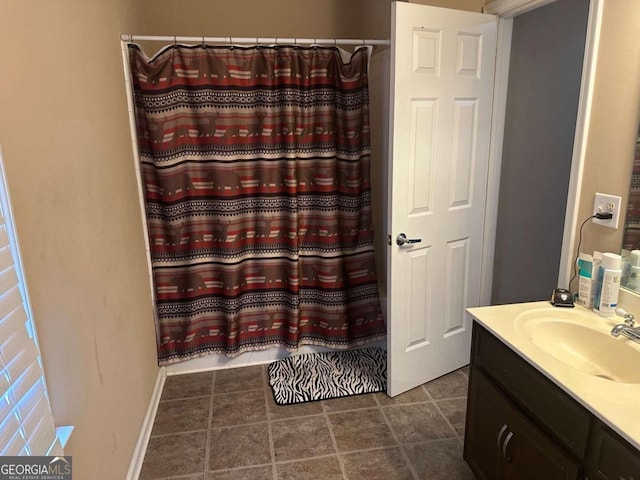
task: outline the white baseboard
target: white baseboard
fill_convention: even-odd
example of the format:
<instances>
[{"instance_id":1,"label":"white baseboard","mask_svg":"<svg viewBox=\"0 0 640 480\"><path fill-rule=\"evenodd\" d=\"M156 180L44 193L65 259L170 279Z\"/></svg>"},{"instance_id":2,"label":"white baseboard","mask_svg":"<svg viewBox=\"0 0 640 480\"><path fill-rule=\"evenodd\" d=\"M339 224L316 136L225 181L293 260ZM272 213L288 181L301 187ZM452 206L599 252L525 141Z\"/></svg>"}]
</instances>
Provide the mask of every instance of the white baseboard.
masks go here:
<instances>
[{"instance_id":1,"label":"white baseboard","mask_svg":"<svg viewBox=\"0 0 640 480\"><path fill-rule=\"evenodd\" d=\"M154 388L137 441L132 457L127 475L125 480L138 480L144 459L155 418L166 377L166 371L164 367L160 367Z\"/></svg>"}]
</instances>

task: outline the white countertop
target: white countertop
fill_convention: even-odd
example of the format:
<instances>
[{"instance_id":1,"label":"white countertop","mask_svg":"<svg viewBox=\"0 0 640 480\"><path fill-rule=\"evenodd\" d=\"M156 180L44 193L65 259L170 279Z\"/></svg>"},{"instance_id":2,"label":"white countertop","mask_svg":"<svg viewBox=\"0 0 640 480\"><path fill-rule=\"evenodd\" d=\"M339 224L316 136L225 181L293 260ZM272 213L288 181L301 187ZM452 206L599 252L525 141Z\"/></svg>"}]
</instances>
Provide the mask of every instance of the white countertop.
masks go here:
<instances>
[{"instance_id":1,"label":"white countertop","mask_svg":"<svg viewBox=\"0 0 640 480\"><path fill-rule=\"evenodd\" d=\"M564 309L552 307L549 302L532 302L527 303L471 308L467 310L477 321L597 417L628 441L636 448L640 450L640 383L619 383L587 374L562 362L535 345L517 328L515 319L518 315L537 309L543 316L545 312ZM584 319L590 328L600 329L608 333L615 324L623 322L620 317L604 318L580 306L576 306L571 313L584 314ZM618 341L627 342L640 351L640 344L627 339L617 338ZM640 363L632 367L640 370Z\"/></svg>"}]
</instances>

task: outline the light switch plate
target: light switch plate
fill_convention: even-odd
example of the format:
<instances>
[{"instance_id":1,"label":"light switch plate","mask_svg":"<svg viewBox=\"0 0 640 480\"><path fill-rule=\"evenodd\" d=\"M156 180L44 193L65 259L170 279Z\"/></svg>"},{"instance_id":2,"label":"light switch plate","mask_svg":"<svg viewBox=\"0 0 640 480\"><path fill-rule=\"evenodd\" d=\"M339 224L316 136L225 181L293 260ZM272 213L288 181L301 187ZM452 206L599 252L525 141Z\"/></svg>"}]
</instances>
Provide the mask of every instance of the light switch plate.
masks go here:
<instances>
[{"instance_id":1,"label":"light switch plate","mask_svg":"<svg viewBox=\"0 0 640 480\"><path fill-rule=\"evenodd\" d=\"M617 229L619 224L621 205L622 200L620 196L600 193L596 193L594 202L593 215L600 213L611 213L613 218L604 220L595 218L592 219L592 222L606 227Z\"/></svg>"}]
</instances>

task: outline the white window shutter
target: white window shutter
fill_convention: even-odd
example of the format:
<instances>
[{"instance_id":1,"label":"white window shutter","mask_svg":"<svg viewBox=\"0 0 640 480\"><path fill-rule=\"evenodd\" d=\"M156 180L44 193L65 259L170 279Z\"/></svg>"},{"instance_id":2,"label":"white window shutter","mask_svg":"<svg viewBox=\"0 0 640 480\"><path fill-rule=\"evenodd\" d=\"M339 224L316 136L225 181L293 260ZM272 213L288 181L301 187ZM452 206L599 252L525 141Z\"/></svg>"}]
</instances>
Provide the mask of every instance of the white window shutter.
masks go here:
<instances>
[{"instance_id":1,"label":"white window shutter","mask_svg":"<svg viewBox=\"0 0 640 480\"><path fill-rule=\"evenodd\" d=\"M47 392L37 339L22 269L20 253L13 221L1 149L0 152L0 455L63 455L62 446L57 438Z\"/></svg>"}]
</instances>

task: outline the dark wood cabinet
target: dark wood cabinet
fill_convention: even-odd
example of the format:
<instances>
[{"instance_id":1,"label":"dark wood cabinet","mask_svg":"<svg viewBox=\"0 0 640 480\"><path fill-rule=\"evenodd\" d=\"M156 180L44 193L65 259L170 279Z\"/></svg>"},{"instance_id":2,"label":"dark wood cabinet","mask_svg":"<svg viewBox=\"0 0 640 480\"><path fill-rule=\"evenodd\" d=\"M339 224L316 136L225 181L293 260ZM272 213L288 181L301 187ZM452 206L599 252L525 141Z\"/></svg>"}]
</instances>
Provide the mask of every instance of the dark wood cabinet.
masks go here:
<instances>
[{"instance_id":1,"label":"dark wood cabinet","mask_svg":"<svg viewBox=\"0 0 640 480\"><path fill-rule=\"evenodd\" d=\"M523 411L555 441L563 446L574 458L583 458L586 452L590 425L592 415L572 398L502 342L476 323L473 339L472 366L483 372L497 384L519 407Z\"/></svg>"},{"instance_id":2,"label":"dark wood cabinet","mask_svg":"<svg viewBox=\"0 0 640 480\"><path fill-rule=\"evenodd\" d=\"M496 393L495 389L491 388L487 381L481 373L475 371L469 383L467 415L467 419L473 418L473 422L468 420L465 431L465 459L478 479L491 480L500 478L498 472L501 468L503 438L506 425L505 420L506 410L502 396ZM499 405L495 402L497 398Z\"/></svg>"},{"instance_id":3,"label":"dark wood cabinet","mask_svg":"<svg viewBox=\"0 0 640 480\"><path fill-rule=\"evenodd\" d=\"M474 421L467 423L465 453L467 461L478 478L486 480L500 479L509 480L576 480L578 476L578 466L570 457L519 411L517 407L484 375L479 371L474 371L471 379L469 395L469 417Z\"/></svg>"},{"instance_id":4,"label":"dark wood cabinet","mask_svg":"<svg viewBox=\"0 0 640 480\"><path fill-rule=\"evenodd\" d=\"M546 377L479 324L474 322L464 453L464 457L477 479L486 480L640 480L640 452L618 435Z\"/></svg>"},{"instance_id":5,"label":"dark wood cabinet","mask_svg":"<svg viewBox=\"0 0 640 480\"><path fill-rule=\"evenodd\" d=\"M598 422L595 426L591 435L589 453L586 462L588 480L640 480L640 454L614 432L600 422Z\"/></svg>"}]
</instances>

